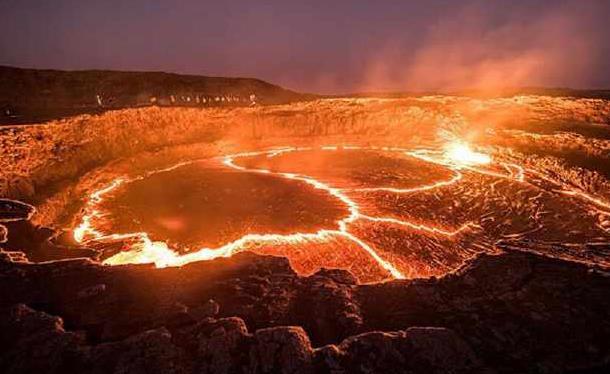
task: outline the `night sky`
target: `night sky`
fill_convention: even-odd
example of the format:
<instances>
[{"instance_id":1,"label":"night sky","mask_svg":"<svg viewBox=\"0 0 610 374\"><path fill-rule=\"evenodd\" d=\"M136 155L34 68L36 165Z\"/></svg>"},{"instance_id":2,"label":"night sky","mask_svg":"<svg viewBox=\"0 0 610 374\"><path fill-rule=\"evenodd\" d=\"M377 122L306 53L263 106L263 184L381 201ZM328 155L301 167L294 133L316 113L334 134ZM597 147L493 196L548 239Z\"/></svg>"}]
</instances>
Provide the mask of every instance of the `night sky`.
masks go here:
<instances>
[{"instance_id":1,"label":"night sky","mask_svg":"<svg viewBox=\"0 0 610 374\"><path fill-rule=\"evenodd\" d=\"M360 1L220 0L214 1L192 0L170 1L136 0L125 1L61 0L0 0L0 64L23 67L70 69L152 70L205 75L258 77L299 91L326 93L343 93L359 91L385 91L450 90L464 88L492 88L504 86L534 86L588 88L610 88L610 0L464 1Z\"/></svg>"}]
</instances>

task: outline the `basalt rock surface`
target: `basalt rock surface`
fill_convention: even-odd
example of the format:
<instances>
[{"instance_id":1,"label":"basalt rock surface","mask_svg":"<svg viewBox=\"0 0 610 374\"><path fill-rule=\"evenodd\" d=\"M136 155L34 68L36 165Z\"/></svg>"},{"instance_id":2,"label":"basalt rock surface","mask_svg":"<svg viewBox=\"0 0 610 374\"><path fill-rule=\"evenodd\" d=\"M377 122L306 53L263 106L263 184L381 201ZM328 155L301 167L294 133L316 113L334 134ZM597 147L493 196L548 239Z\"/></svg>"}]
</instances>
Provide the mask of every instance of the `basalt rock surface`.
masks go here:
<instances>
[{"instance_id":1,"label":"basalt rock surface","mask_svg":"<svg viewBox=\"0 0 610 374\"><path fill-rule=\"evenodd\" d=\"M423 373L602 372L610 368L610 273L605 269L544 257L511 249L499 255L482 255L445 277L359 286L347 271L324 270L306 278L296 275L285 259L246 253L212 261L191 263L180 268L156 269L149 265L103 266L87 258L32 264L16 252L2 252L0 262L0 372L95 373L309 373L402 372Z\"/></svg>"}]
</instances>

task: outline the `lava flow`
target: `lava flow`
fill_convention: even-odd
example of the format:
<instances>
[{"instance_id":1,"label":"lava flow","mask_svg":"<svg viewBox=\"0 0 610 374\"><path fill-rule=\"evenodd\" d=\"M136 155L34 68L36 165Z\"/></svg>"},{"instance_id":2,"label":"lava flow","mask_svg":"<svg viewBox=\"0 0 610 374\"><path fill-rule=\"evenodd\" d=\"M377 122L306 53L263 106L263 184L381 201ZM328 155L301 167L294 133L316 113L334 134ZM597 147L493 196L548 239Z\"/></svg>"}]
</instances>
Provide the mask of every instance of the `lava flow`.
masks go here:
<instances>
[{"instance_id":1,"label":"lava flow","mask_svg":"<svg viewBox=\"0 0 610 374\"><path fill-rule=\"evenodd\" d=\"M361 281L379 281L392 278L399 279L441 273L455 267L480 250L494 251L496 240L520 238L544 231L543 211L536 209L541 213L532 229L528 223L498 224L490 213L476 213L478 207L458 213L463 206L458 199L473 193L490 195L480 189L489 184L485 178L493 178L492 188L500 180L520 184L529 195L541 187L536 185L540 173L531 172L533 179L527 182L525 177L530 170L514 163L494 160L489 155L473 151L466 143L454 142L442 150L347 146L328 146L317 149L292 147L227 155L218 159L220 166L239 173L250 173L295 182L326 194L344 208L346 212L329 227L289 233L255 233L247 231L239 238L217 247L199 247L193 250L183 251L163 240L153 240L147 230L118 234L107 222L112 214L101 206L118 190L136 181L200 162L183 162L168 168L153 171L135 178L119 177L90 195L79 223L73 231L75 240L93 246L106 243L121 242L127 247L105 259L104 263L110 265L130 263L154 263L157 267L178 266L191 262L229 256L244 250L285 255L298 272L309 273L322 267L344 267L354 272ZM290 155L297 156L306 152L373 152L384 157L396 157L401 163L403 158L438 167L437 173L448 173L450 177L429 183L407 186L354 186L353 176L346 178L310 175L317 172L297 172L289 162L286 167L280 159ZM605 208L605 201L567 187L545 176L545 181L552 184L565 196L572 196ZM381 270L378 275L366 274L371 265L362 259L353 260L356 265L332 258L358 255L345 252L350 246L361 251ZM551 199L544 191L526 198L536 206L540 198ZM453 190L460 192L460 188L467 188L461 197L450 197ZM435 208L433 204L444 201L444 194L449 194L446 205ZM421 207L427 205L432 212L431 220ZM427 199L436 195L436 201L423 200L423 204L416 203L418 199ZM400 209L405 197L404 204L417 204L405 210ZM330 244L330 249L319 249L319 256L311 247L322 248ZM491 196L490 202L497 205L498 197ZM278 252L269 248L283 248ZM467 191L472 184L473 191Z\"/></svg>"}]
</instances>

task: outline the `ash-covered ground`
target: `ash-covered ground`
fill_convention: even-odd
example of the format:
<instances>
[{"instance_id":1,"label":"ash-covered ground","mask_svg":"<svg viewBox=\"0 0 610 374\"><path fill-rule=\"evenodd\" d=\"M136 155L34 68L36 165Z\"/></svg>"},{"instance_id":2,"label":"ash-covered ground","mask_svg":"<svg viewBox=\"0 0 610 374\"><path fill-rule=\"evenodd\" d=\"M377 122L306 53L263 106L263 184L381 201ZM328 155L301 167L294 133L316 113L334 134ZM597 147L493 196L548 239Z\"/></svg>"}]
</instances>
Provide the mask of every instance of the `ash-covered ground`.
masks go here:
<instances>
[{"instance_id":1,"label":"ash-covered ground","mask_svg":"<svg viewBox=\"0 0 610 374\"><path fill-rule=\"evenodd\" d=\"M155 108L119 111L38 125L2 128L3 196L0 207L2 325L0 368L7 372L297 372L602 372L610 369L609 265L610 247L610 104L606 100L522 96L498 99L427 97L407 99L338 99L260 108L205 109Z\"/></svg>"}]
</instances>

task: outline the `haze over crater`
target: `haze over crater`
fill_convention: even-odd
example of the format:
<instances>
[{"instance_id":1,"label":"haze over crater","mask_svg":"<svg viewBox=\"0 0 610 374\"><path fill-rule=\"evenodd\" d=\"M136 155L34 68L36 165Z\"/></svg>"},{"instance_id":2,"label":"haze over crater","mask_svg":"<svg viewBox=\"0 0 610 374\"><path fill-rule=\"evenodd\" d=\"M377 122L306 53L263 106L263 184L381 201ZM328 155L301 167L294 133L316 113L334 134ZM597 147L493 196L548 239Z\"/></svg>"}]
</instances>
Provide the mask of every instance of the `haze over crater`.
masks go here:
<instances>
[{"instance_id":1,"label":"haze over crater","mask_svg":"<svg viewBox=\"0 0 610 374\"><path fill-rule=\"evenodd\" d=\"M496 88L500 86L532 86L590 88L603 88L610 85L610 30L605 26L610 5L607 1L539 0L524 2L471 0L467 1L387 2L358 1L342 2L311 1L303 2L269 1L262 4L245 1L219 2L183 1L179 3L167 1L88 1L61 0L53 2L6 1L0 3L0 65L64 69L102 69L174 72L218 76L244 76L261 78L301 92L334 93L376 91L451 90L469 88Z\"/></svg>"}]
</instances>

